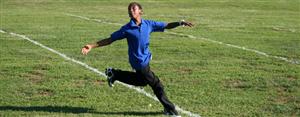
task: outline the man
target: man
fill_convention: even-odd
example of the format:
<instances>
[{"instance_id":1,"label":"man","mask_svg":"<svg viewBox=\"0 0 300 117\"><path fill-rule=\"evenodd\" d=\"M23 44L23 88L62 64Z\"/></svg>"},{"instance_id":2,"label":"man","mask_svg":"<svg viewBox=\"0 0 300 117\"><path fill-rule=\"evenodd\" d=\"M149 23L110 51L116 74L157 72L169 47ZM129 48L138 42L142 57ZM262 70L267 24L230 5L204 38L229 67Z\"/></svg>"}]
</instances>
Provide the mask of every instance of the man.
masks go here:
<instances>
[{"instance_id":1,"label":"man","mask_svg":"<svg viewBox=\"0 0 300 117\"><path fill-rule=\"evenodd\" d=\"M169 115L179 116L177 111L175 110L175 106L169 101L166 95L162 84L159 79L150 69L149 65L151 58L151 54L149 50L149 46L150 34L153 32L162 32L166 29L171 29L180 26L187 26L191 27L194 24L185 21L168 23L151 21L152 20L145 20L140 17L143 13L142 6L136 2L131 2L128 7L128 12L130 19L129 23L121 27L121 29L111 34L109 38L104 39L92 44L85 45L82 49L82 52L85 56L92 48L100 47L108 45L117 40L127 38L128 48L129 61L133 69L135 69L135 72L118 70L119 69L107 68L105 72L108 77L108 83L111 88L116 80L124 83L136 86L143 86L150 85L158 99L164 107L164 114Z\"/></svg>"}]
</instances>

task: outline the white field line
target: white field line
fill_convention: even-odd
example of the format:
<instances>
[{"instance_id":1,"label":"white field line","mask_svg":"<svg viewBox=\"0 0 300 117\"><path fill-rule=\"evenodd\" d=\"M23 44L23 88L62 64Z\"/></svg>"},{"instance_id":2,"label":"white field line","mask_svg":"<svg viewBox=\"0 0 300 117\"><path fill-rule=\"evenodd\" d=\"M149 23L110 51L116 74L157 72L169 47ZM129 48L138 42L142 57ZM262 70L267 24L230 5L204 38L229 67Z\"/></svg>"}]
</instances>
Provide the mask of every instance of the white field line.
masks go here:
<instances>
[{"instance_id":1,"label":"white field line","mask_svg":"<svg viewBox=\"0 0 300 117\"><path fill-rule=\"evenodd\" d=\"M18 34L11 32L7 32L1 29L0 28L0 33L10 34L10 35L24 39L34 44L39 46L56 54L60 56L66 60L76 63L96 73L101 76L105 77L106 79L106 75L98 70L99 69L94 68L90 66L85 63L82 62L69 57L64 54L57 51L42 44L38 42L31 39L24 35ZM144 90L140 88L129 85L126 84L121 82L116 82L119 83L122 85L131 89L133 89L140 93L141 93L159 102L159 100L154 96L148 93ZM191 117L200 117L200 115L184 110L178 106L176 104L176 110Z\"/></svg>"},{"instance_id":2,"label":"white field line","mask_svg":"<svg viewBox=\"0 0 300 117\"><path fill-rule=\"evenodd\" d=\"M294 64L300 64L299 60L291 60L287 58L279 56L271 55L268 54L264 52L258 50L246 48L246 47L230 44L214 40L206 38L200 37L201 38L197 37L196 37L192 35L185 34L172 32L168 31L165 32L167 33L180 36L187 37L193 39L200 39L205 40L210 42L215 43L222 45L224 45L235 48L256 53L257 54L262 55L266 57L274 58L280 60L281 60ZM82 19L91 21L95 21L101 23L111 24L119 26L123 26L121 25L123 24L117 23L108 22L97 19L92 19L87 17L71 14L67 13L66 15Z\"/></svg>"},{"instance_id":3,"label":"white field line","mask_svg":"<svg viewBox=\"0 0 300 117\"><path fill-rule=\"evenodd\" d=\"M0 31L2 33L7 33L5 31L1 30Z\"/></svg>"}]
</instances>

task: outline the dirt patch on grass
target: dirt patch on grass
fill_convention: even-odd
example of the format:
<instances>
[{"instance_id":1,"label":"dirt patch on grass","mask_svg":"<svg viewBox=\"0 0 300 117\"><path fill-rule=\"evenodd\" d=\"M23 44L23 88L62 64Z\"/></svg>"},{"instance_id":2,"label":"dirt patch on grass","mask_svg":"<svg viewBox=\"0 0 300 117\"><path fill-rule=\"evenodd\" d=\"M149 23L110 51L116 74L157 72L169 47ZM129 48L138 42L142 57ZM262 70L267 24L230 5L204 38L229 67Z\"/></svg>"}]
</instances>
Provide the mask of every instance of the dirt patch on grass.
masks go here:
<instances>
[{"instance_id":1,"label":"dirt patch on grass","mask_svg":"<svg viewBox=\"0 0 300 117\"><path fill-rule=\"evenodd\" d=\"M188 68L179 68L175 71L182 74L188 74L193 72L193 70Z\"/></svg>"},{"instance_id":2,"label":"dirt patch on grass","mask_svg":"<svg viewBox=\"0 0 300 117\"><path fill-rule=\"evenodd\" d=\"M35 68L32 69L39 70L49 70L50 69L49 66L51 65L47 64L39 64L33 67Z\"/></svg>"},{"instance_id":3,"label":"dirt patch on grass","mask_svg":"<svg viewBox=\"0 0 300 117\"><path fill-rule=\"evenodd\" d=\"M75 81L74 82L74 86L78 88L83 87L86 81L84 80L77 80Z\"/></svg>"},{"instance_id":4,"label":"dirt patch on grass","mask_svg":"<svg viewBox=\"0 0 300 117\"><path fill-rule=\"evenodd\" d=\"M274 96L270 98L271 104L271 106L266 110L268 110L275 114L282 114L293 117L297 115L299 115L300 110L298 105L300 101L299 100L296 96L287 92L286 92L284 88L277 88L277 94Z\"/></svg>"},{"instance_id":5,"label":"dirt patch on grass","mask_svg":"<svg viewBox=\"0 0 300 117\"><path fill-rule=\"evenodd\" d=\"M277 104L283 104L296 102L297 100L296 96L290 94L287 88L285 87L280 86L276 88L277 94L277 96L272 99L274 100L271 100Z\"/></svg>"},{"instance_id":6,"label":"dirt patch on grass","mask_svg":"<svg viewBox=\"0 0 300 117\"><path fill-rule=\"evenodd\" d=\"M86 99L87 97L88 96L80 95L76 95L72 96L72 98L79 99Z\"/></svg>"},{"instance_id":7,"label":"dirt patch on grass","mask_svg":"<svg viewBox=\"0 0 300 117\"><path fill-rule=\"evenodd\" d=\"M94 83L94 85L105 85L106 84L106 80L96 80Z\"/></svg>"},{"instance_id":8,"label":"dirt patch on grass","mask_svg":"<svg viewBox=\"0 0 300 117\"><path fill-rule=\"evenodd\" d=\"M38 91L38 95L43 96L50 96L54 95L54 92L52 90L48 89L39 89Z\"/></svg>"},{"instance_id":9,"label":"dirt patch on grass","mask_svg":"<svg viewBox=\"0 0 300 117\"><path fill-rule=\"evenodd\" d=\"M49 70L49 65L47 64L39 64L35 66L34 66L32 71L31 71L24 73L23 73L20 75L21 77L29 79L30 82L34 84L39 84L43 82L43 78L45 77L45 73Z\"/></svg>"},{"instance_id":10,"label":"dirt patch on grass","mask_svg":"<svg viewBox=\"0 0 300 117\"><path fill-rule=\"evenodd\" d=\"M288 79L284 78L282 78L274 80L272 90L273 88L275 92L271 92L273 93L272 96L269 97L270 104L271 104L268 108L268 110L275 114L279 114L277 113L283 114L289 116L294 116L298 114L299 116L299 104L300 100L299 99L295 93L297 93L295 89L297 86L293 80L295 80L293 76L293 78L288 77Z\"/></svg>"},{"instance_id":11,"label":"dirt patch on grass","mask_svg":"<svg viewBox=\"0 0 300 117\"><path fill-rule=\"evenodd\" d=\"M287 104L285 103L295 102L296 101L296 97L295 96L287 95L279 95L278 97L273 100L276 104Z\"/></svg>"},{"instance_id":12,"label":"dirt patch on grass","mask_svg":"<svg viewBox=\"0 0 300 117\"><path fill-rule=\"evenodd\" d=\"M246 81L239 79L227 79L229 80L225 80L223 84L224 84L224 87L232 89L247 89L252 87L246 83Z\"/></svg>"},{"instance_id":13,"label":"dirt patch on grass","mask_svg":"<svg viewBox=\"0 0 300 117\"><path fill-rule=\"evenodd\" d=\"M294 81L298 79L297 78L293 76L289 76L286 78L290 81Z\"/></svg>"},{"instance_id":14,"label":"dirt patch on grass","mask_svg":"<svg viewBox=\"0 0 300 117\"><path fill-rule=\"evenodd\" d=\"M22 77L29 79L30 81L31 82L35 84L38 84L43 82L43 79L42 79L44 76L44 74L42 70L36 70L26 73L21 74L21 78Z\"/></svg>"}]
</instances>

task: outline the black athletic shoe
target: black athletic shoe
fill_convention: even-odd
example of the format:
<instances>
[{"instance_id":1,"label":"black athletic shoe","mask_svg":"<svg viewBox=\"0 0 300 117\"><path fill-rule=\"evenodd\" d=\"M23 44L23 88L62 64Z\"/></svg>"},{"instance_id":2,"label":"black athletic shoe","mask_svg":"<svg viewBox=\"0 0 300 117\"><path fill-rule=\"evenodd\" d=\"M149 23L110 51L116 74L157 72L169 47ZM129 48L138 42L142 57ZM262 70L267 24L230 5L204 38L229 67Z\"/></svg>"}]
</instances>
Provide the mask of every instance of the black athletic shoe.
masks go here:
<instances>
[{"instance_id":1,"label":"black athletic shoe","mask_svg":"<svg viewBox=\"0 0 300 117\"><path fill-rule=\"evenodd\" d=\"M165 108L164 109L164 114L168 116L175 117L181 117L176 110L169 110Z\"/></svg>"},{"instance_id":2,"label":"black athletic shoe","mask_svg":"<svg viewBox=\"0 0 300 117\"><path fill-rule=\"evenodd\" d=\"M107 80L109 87L113 87L114 85L112 84L114 83L113 76L114 78L113 70L115 69L111 68L106 68L105 73L107 76Z\"/></svg>"}]
</instances>

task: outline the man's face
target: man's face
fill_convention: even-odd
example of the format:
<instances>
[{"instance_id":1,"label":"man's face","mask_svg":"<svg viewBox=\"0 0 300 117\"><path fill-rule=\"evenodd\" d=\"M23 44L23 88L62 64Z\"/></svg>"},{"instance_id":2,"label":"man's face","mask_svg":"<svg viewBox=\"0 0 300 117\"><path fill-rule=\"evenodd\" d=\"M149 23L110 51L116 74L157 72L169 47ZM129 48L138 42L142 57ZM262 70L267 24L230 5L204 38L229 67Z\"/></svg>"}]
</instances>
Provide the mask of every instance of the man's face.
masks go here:
<instances>
[{"instance_id":1,"label":"man's face","mask_svg":"<svg viewBox=\"0 0 300 117\"><path fill-rule=\"evenodd\" d=\"M138 9L140 8L136 5L133 6L129 9L128 10L129 17L132 18L136 19L141 16L141 11L142 13L141 9Z\"/></svg>"}]
</instances>

